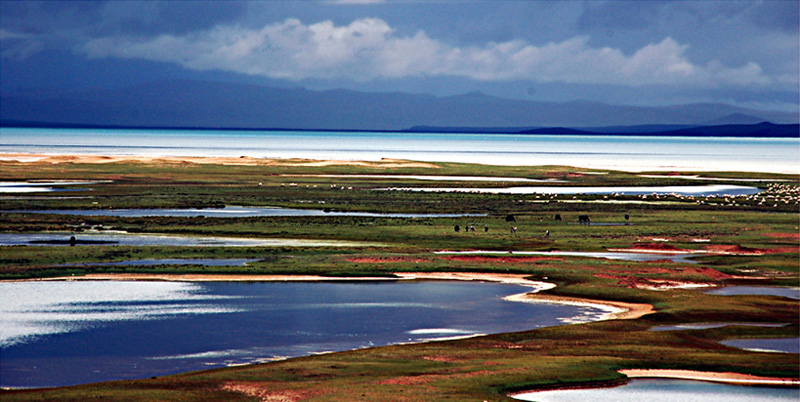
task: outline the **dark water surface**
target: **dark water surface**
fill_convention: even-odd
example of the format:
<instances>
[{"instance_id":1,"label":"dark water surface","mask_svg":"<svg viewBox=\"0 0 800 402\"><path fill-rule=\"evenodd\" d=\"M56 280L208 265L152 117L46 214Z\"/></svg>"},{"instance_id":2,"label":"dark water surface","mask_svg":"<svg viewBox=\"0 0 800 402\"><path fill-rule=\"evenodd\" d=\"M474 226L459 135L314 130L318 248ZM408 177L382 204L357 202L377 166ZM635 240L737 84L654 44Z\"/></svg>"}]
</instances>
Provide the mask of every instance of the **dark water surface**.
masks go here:
<instances>
[{"instance_id":1,"label":"dark water surface","mask_svg":"<svg viewBox=\"0 0 800 402\"><path fill-rule=\"evenodd\" d=\"M458 217L467 216L485 216L485 214L421 214L399 213L353 212L346 212L328 211L316 209L302 209L267 207L226 206L225 208L210 208L198 209L194 208L182 209L112 209L56 210L22 210L4 211L11 213L26 213L95 216L134 217L157 216L182 217L205 217L224 218L302 216L344 216L367 217L410 218Z\"/></svg>"},{"instance_id":2,"label":"dark water surface","mask_svg":"<svg viewBox=\"0 0 800 402\"><path fill-rule=\"evenodd\" d=\"M523 286L492 283L440 281L277 283L270 282L250 283L218 282L190 283L168 282L42 282L0 283L0 387L32 387L59 386L111 380L140 378L331 351L338 351L388 344L513 331L598 319L604 312L596 308L551 304L534 304L505 301L503 297L532 290Z\"/></svg>"},{"instance_id":3,"label":"dark water surface","mask_svg":"<svg viewBox=\"0 0 800 402\"><path fill-rule=\"evenodd\" d=\"M61 232L27 233L0 233L0 246L71 246L70 237L75 236L77 246L148 246L225 247L258 247L341 247L382 246L381 243L353 242L347 241L331 240L294 239L272 238L223 237L170 235L166 234L143 234L108 231L104 232L83 232L79 233Z\"/></svg>"}]
</instances>

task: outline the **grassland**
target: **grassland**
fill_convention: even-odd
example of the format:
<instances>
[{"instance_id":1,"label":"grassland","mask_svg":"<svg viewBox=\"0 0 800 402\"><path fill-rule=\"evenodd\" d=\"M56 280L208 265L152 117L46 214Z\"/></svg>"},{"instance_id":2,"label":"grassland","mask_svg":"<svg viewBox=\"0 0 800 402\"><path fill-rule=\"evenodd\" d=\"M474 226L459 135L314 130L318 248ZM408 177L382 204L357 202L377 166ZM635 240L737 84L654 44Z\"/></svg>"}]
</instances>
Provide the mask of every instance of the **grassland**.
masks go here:
<instances>
[{"instance_id":1,"label":"grassland","mask_svg":"<svg viewBox=\"0 0 800 402\"><path fill-rule=\"evenodd\" d=\"M333 216L224 218L196 217L95 217L0 212L0 234L60 231L79 233L118 230L139 233L276 238L327 239L386 243L388 247L321 248L279 247L0 247L0 279L10 280L106 273L295 274L331 276L389 276L397 272L463 272L516 273L559 285L546 293L555 295L652 304L657 312L638 319L565 326L454 341L386 347L293 359L286 361L143 380L96 384L50 390L3 391L2 400L191 400L308 401L379 400L383 401L510 400L506 395L515 390L625 382L618 369L651 368L738 372L765 376L798 377L799 355L748 352L719 344L724 339L797 336L800 330L798 301L774 296L716 296L669 286L688 283L718 286L736 284L798 286L800 223L798 177L782 175L730 173L706 174L716 179L699 182L677 177L644 178L632 173L556 167L507 167L444 163L428 164L376 163L360 165L315 164L308 161L265 162L256 160L230 165L155 160L145 163L130 161L111 163L38 163L0 162L0 181L49 180L96 180L105 182L68 188L73 191L2 196L2 210L161 208L208 208L229 205L268 206L375 212L470 214L486 215L454 218L406 218ZM591 186L743 184L735 179L758 179L763 192L754 196L716 197L436 193L374 190L389 187L438 187L444 183L406 179L319 176L356 174L493 176L559 180L551 185ZM441 250L550 251L604 251L619 249L699 251L696 265L663 260L644 262L572 257L504 255L471 256L436 254ZM251 258L259 261L243 266L99 266L94 263L148 258ZM652 326L703 322L756 322L789 324L782 327L728 326L714 329L658 332L648 331ZM512 183L488 182L446 182L447 187L508 186ZM577 225L577 215L589 215L593 222L613 225Z\"/></svg>"}]
</instances>

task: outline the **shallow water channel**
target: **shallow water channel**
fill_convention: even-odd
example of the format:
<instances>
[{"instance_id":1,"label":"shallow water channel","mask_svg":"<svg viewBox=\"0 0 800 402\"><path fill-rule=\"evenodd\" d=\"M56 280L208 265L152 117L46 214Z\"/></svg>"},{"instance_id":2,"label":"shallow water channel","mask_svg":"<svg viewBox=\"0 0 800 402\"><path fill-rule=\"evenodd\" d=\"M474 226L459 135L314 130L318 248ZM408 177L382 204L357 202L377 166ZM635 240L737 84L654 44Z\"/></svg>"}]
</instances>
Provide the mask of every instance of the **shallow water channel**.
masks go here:
<instances>
[{"instance_id":1,"label":"shallow water channel","mask_svg":"<svg viewBox=\"0 0 800 402\"><path fill-rule=\"evenodd\" d=\"M766 295L786 297L800 300L800 288L796 287L755 286L728 286L704 291L704 293L727 296L744 295Z\"/></svg>"},{"instance_id":2,"label":"shallow water channel","mask_svg":"<svg viewBox=\"0 0 800 402\"><path fill-rule=\"evenodd\" d=\"M460 255L491 255L514 256L532 256L571 257L594 258L599 258L615 260L621 260L641 262L665 260L682 263L698 263L689 258L699 255L698 254L682 253L678 254L674 253L656 253L650 252L646 253L628 252L591 252L569 251L503 251L481 250L472 250L468 251L439 251L435 254Z\"/></svg>"},{"instance_id":3,"label":"shallow water channel","mask_svg":"<svg viewBox=\"0 0 800 402\"><path fill-rule=\"evenodd\" d=\"M356 242L333 240L285 239L218 237L142 234L119 233L109 232L75 234L67 232L59 233L58 232L46 233L18 234L6 233L0 234L0 246L71 246L70 237L75 236L76 240L75 246L116 246L213 246L236 247L253 246L276 247L364 247L368 246L377 247L383 245L379 243Z\"/></svg>"},{"instance_id":4,"label":"shallow water channel","mask_svg":"<svg viewBox=\"0 0 800 402\"><path fill-rule=\"evenodd\" d=\"M201 217L228 218L251 217L313 216L343 216L366 217L409 218L429 218L475 216L483 216L487 214L422 214L400 213L354 212L345 211L341 212L316 209L303 209L268 207L227 206L223 208L209 208L199 209L195 208L179 209L94 209L60 210L24 210L2 211L8 213L26 213L94 216L131 217L162 216L179 217Z\"/></svg>"},{"instance_id":5,"label":"shallow water channel","mask_svg":"<svg viewBox=\"0 0 800 402\"><path fill-rule=\"evenodd\" d=\"M0 283L0 352L4 358L0 370L0 387L33 387L56 386L111 380L139 378L333 351L461 336L524 330L567 323L597 320L606 312L598 308L544 303L521 303L502 300L507 296L532 290L520 285L474 282L444 281L305 282L156 282L75 281Z\"/></svg>"}]
</instances>

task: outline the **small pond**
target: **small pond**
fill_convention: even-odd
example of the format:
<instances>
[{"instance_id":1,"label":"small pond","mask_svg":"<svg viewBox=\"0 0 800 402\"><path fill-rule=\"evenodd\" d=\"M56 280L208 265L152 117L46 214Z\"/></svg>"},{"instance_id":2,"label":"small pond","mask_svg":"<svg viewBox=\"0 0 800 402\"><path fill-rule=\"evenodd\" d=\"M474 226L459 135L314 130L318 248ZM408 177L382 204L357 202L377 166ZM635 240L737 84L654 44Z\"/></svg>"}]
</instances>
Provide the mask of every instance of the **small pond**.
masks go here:
<instances>
[{"instance_id":1,"label":"small pond","mask_svg":"<svg viewBox=\"0 0 800 402\"><path fill-rule=\"evenodd\" d=\"M730 295L765 295L780 296L800 300L800 288L794 287L782 287L760 286L728 286L704 291L704 293L729 296Z\"/></svg>"},{"instance_id":2,"label":"small pond","mask_svg":"<svg viewBox=\"0 0 800 402\"><path fill-rule=\"evenodd\" d=\"M606 186L601 187L555 186L534 186L499 188L468 188L420 187L384 188L379 190L411 191L424 192L460 192L506 194L590 194L601 195L605 194L632 195L647 195L656 194L661 195L674 194L686 196L715 196L728 195L732 196L756 194L761 191L759 188L750 186L726 185L703 185L701 186Z\"/></svg>"},{"instance_id":3,"label":"small pond","mask_svg":"<svg viewBox=\"0 0 800 402\"><path fill-rule=\"evenodd\" d=\"M697 254L656 253L650 252L646 253L624 252L589 252L567 251L514 251L512 252L506 251L472 250L470 251L438 251L437 254L468 255L498 255L511 256L526 255L549 256L559 256L593 258L602 258L616 260L636 261L640 262L666 260L682 263L697 263L689 258L697 256Z\"/></svg>"},{"instance_id":4,"label":"small pond","mask_svg":"<svg viewBox=\"0 0 800 402\"><path fill-rule=\"evenodd\" d=\"M0 233L0 246L70 246L70 236L76 236L76 246L118 245L123 246L217 246L234 247L238 246L295 247L377 247L382 245L378 243L355 242L331 240L285 239L271 239L191 236L119 233L85 233L74 234L66 232L60 233L53 232L49 233L19 234Z\"/></svg>"},{"instance_id":5,"label":"small pond","mask_svg":"<svg viewBox=\"0 0 800 402\"><path fill-rule=\"evenodd\" d=\"M96 216L131 217L160 216L183 217L208 217L223 218L256 217L308 216L343 216L366 217L413 218L461 217L466 216L487 216L483 214L426 214L392 213L354 212L341 212L313 209L300 209L269 207L226 206L225 208L216 208L198 209L194 208L184 209L94 209L72 210L24 210L2 211L9 213L27 213Z\"/></svg>"},{"instance_id":6,"label":"small pond","mask_svg":"<svg viewBox=\"0 0 800 402\"><path fill-rule=\"evenodd\" d=\"M800 338L794 337L796 338L770 338L748 339L741 339L722 341L721 343L725 345L747 350L761 352L786 353L800 353Z\"/></svg>"},{"instance_id":7,"label":"small pond","mask_svg":"<svg viewBox=\"0 0 800 402\"><path fill-rule=\"evenodd\" d=\"M698 402L797 402L800 398L800 389L787 387L758 387L685 380L659 379L635 379L620 387L606 388L543 391L517 395L513 398L525 401L550 402L583 402L587 401L598 402L643 401Z\"/></svg>"},{"instance_id":8,"label":"small pond","mask_svg":"<svg viewBox=\"0 0 800 402\"><path fill-rule=\"evenodd\" d=\"M212 266L245 266L249 263L259 261L258 259L192 259L166 258L164 259L151 259L131 260L111 262L92 262L65 264L58 265L58 267L72 267L95 266L146 266L169 265L189 265Z\"/></svg>"},{"instance_id":9,"label":"small pond","mask_svg":"<svg viewBox=\"0 0 800 402\"><path fill-rule=\"evenodd\" d=\"M0 193L30 193L47 192L68 191L72 191L87 190L85 189L71 189L59 188L61 187L83 185L102 183L98 181L36 181L34 182L0 182Z\"/></svg>"},{"instance_id":10,"label":"small pond","mask_svg":"<svg viewBox=\"0 0 800 402\"><path fill-rule=\"evenodd\" d=\"M444 281L284 282L201 282L40 281L32 282L0 283L0 349L3 359L0 369L0 387L42 387L157 376L189 371L382 345L517 331L576 322L600 320L607 312L599 308L545 303L521 303L503 300L510 295L531 291L530 287L496 283Z\"/></svg>"},{"instance_id":11,"label":"small pond","mask_svg":"<svg viewBox=\"0 0 800 402\"><path fill-rule=\"evenodd\" d=\"M758 323L732 322L728 323L701 323L683 324L663 326L657 326L650 329L652 331L665 331L688 330L698 330L718 328L729 326L742 326L765 327L781 327L789 324Z\"/></svg>"}]
</instances>

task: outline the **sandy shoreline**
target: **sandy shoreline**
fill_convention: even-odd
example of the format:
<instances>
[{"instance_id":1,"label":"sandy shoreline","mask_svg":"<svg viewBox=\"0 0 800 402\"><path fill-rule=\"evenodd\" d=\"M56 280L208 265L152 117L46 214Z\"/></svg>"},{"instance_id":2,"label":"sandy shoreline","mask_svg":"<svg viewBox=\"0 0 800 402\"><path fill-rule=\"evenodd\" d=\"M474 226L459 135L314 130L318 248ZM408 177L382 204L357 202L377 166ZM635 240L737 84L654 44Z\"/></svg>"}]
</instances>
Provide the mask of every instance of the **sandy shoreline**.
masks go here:
<instances>
[{"instance_id":1,"label":"sandy shoreline","mask_svg":"<svg viewBox=\"0 0 800 402\"><path fill-rule=\"evenodd\" d=\"M595 307L600 306L610 311L605 319L635 319L655 312L652 305L641 303L631 303L599 300L582 298L547 295L535 293L527 293L505 297L506 300L532 303L553 303L575 305Z\"/></svg>"},{"instance_id":2,"label":"sandy shoreline","mask_svg":"<svg viewBox=\"0 0 800 402\"><path fill-rule=\"evenodd\" d=\"M30 164L96 164L119 163L170 164L211 164L257 166L305 166L312 167L335 166L363 166L377 168L428 168L439 169L437 165L430 163L393 159L383 159L376 161L322 160L300 159L281 159L259 158L245 156L239 157L212 157L190 156L153 156L131 155L89 155L55 154L4 153L0 157L0 162L12 162Z\"/></svg>"},{"instance_id":3,"label":"sandy shoreline","mask_svg":"<svg viewBox=\"0 0 800 402\"><path fill-rule=\"evenodd\" d=\"M630 378L662 378L683 379L751 385L794 386L800 385L800 379L796 378L774 377L766 377L730 372L706 372L687 370L638 369L630 369L626 370L619 370L618 372L625 375Z\"/></svg>"}]
</instances>

